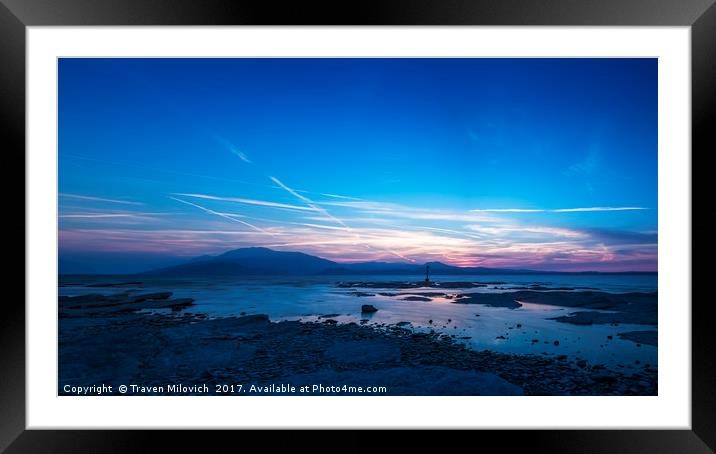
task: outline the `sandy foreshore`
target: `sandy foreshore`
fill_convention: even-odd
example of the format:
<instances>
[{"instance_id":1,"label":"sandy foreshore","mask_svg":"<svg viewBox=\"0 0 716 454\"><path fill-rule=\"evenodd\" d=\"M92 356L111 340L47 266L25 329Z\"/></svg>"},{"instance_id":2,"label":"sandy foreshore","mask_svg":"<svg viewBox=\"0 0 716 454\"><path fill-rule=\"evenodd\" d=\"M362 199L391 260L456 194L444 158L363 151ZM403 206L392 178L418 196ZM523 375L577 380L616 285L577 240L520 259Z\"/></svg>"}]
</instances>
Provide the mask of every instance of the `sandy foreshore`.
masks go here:
<instances>
[{"instance_id":1,"label":"sandy foreshore","mask_svg":"<svg viewBox=\"0 0 716 454\"><path fill-rule=\"evenodd\" d=\"M614 371L603 366L561 356L550 358L537 355L515 355L471 350L450 336L433 332L424 333L393 325L340 324L328 316L317 322L286 321L274 322L260 314L212 319L202 313L186 313L193 303L187 299L171 299L171 292L146 295L94 295L59 299L59 395L70 394L84 386L112 385L112 391L105 394L120 394L119 385L141 385L152 394L177 394L176 387L169 391L167 385L183 384L179 394L222 394L245 395L288 394L279 384L292 385L297 391L302 386L325 385L339 388L324 388L319 394L368 394L354 391L359 387L385 387L372 391L371 395L655 395L657 391L657 371L654 365L643 364L626 372ZM131 386L126 394L147 394L145 390L133 391ZM157 313L150 310L169 308L172 313Z\"/></svg>"}]
</instances>

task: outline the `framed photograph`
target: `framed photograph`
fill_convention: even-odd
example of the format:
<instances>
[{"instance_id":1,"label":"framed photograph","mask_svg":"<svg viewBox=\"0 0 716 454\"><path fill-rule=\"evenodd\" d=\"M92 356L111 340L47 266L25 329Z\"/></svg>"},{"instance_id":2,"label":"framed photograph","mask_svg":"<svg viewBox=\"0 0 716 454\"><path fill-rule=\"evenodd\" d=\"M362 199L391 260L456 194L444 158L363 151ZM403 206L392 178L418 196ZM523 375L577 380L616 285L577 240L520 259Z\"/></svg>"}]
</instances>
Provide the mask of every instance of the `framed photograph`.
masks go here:
<instances>
[{"instance_id":1,"label":"framed photograph","mask_svg":"<svg viewBox=\"0 0 716 454\"><path fill-rule=\"evenodd\" d=\"M709 304L692 296L692 149L712 149L716 10L711 1L669 2L656 8L648 2L439 2L413 5L390 1L347 14L306 9L276 12L245 1L186 5L63 1L54 3L4 1L2 9L3 105L16 167L25 165L25 306L6 304L3 326L2 448L12 452L36 451L51 444L56 451L139 449L148 438L114 429L478 429L499 441L501 430L521 430L514 442L554 452L712 452L716 442Z\"/></svg>"}]
</instances>

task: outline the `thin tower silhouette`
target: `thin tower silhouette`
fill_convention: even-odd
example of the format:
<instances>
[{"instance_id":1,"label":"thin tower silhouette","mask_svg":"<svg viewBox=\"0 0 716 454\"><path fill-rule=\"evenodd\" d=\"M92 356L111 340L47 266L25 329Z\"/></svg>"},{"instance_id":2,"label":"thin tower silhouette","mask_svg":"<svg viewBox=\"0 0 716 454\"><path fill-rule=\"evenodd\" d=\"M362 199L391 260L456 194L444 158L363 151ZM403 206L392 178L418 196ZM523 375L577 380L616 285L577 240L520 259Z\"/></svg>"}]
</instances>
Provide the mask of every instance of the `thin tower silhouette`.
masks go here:
<instances>
[{"instance_id":1,"label":"thin tower silhouette","mask_svg":"<svg viewBox=\"0 0 716 454\"><path fill-rule=\"evenodd\" d=\"M425 282L428 283L429 283L429 265L426 264L426 273Z\"/></svg>"}]
</instances>

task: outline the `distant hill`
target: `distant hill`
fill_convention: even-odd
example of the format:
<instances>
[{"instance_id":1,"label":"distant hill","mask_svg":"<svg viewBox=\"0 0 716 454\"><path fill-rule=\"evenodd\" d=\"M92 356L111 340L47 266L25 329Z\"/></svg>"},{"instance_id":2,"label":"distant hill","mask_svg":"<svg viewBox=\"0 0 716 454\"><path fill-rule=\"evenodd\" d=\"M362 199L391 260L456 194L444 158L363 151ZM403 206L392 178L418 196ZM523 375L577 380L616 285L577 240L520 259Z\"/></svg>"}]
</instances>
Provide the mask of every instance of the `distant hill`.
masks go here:
<instances>
[{"instance_id":1,"label":"distant hill","mask_svg":"<svg viewBox=\"0 0 716 454\"><path fill-rule=\"evenodd\" d=\"M233 250L217 256L205 256L193 259L186 263L150 271L142 274L157 275L186 276L196 276L211 275L215 276L250 275L309 275L322 274L325 270L337 266L335 262L298 252L284 252L258 247L252 247Z\"/></svg>"},{"instance_id":2,"label":"distant hill","mask_svg":"<svg viewBox=\"0 0 716 454\"><path fill-rule=\"evenodd\" d=\"M255 275L409 275L424 276L426 265L430 265L430 275L476 275L521 274L578 274L516 269L508 269L477 267L472 268L451 266L440 262L430 262L426 264L397 263L385 262L340 263L298 252L283 252L260 247L253 247L233 250L216 256L203 256L192 259L186 263L149 271L141 274L163 276L232 276Z\"/></svg>"}]
</instances>

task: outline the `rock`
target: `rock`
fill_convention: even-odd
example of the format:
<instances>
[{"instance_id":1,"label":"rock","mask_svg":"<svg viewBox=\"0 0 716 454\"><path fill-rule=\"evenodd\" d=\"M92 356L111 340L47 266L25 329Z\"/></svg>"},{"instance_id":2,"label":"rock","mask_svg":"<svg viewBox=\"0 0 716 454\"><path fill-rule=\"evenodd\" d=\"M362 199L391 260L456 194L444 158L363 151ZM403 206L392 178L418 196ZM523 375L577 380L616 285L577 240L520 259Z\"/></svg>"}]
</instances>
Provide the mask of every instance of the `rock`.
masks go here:
<instances>
[{"instance_id":1,"label":"rock","mask_svg":"<svg viewBox=\"0 0 716 454\"><path fill-rule=\"evenodd\" d=\"M650 330L648 331L632 331L628 332L618 333L619 338L622 339L629 340L636 343L640 347L642 343L648 345L657 346L658 340L658 332L654 330Z\"/></svg>"},{"instance_id":2,"label":"rock","mask_svg":"<svg viewBox=\"0 0 716 454\"><path fill-rule=\"evenodd\" d=\"M521 328L522 326L522 324L518 324L520 323L516 324L516 328Z\"/></svg>"},{"instance_id":3,"label":"rock","mask_svg":"<svg viewBox=\"0 0 716 454\"><path fill-rule=\"evenodd\" d=\"M504 339L502 340L506 339L506 337L501 335L499 336L497 336L496 339Z\"/></svg>"},{"instance_id":4,"label":"rock","mask_svg":"<svg viewBox=\"0 0 716 454\"><path fill-rule=\"evenodd\" d=\"M505 307L513 309L519 308L523 305L517 301L512 293L506 292L508 293L472 293L461 299L453 301L454 304L480 304L491 307Z\"/></svg>"},{"instance_id":5,"label":"rock","mask_svg":"<svg viewBox=\"0 0 716 454\"><path fill-rule=\"evenodd\" d=\"M598 383L617 383L617 377L610 373L605 371L600 371L591 374L591 379Z\"/></svg>"},{"instance_id":6,"label":"rock","mask_svg":"<svg viewBox=\"0 0 716 454\"><path fill-rule=\"evenodd\" d=\"M558 340L555 340L553 343L553 345L557 346L561 344L560 343Z\"/></svg>"},{"instance_id":7,"label":"rock","mask_svg":"<svg viewBox=\"0 0 716 454\"><path fill-rule=\"evenodd\" d=\"M411 322L406 321L402 321L395 324L399 327L411 325Z\"/></svg>"},{"instance_id":8,"label":"rock","mask_svg":"<svg viewBox=\"0 0 716 454\"><path fill-rule=\"evenodd\" d=\"M369 339L371 340L341 341L336 342L324 352L326 358L342 365L374 365L380 363L398 361L401 354L399 346L395 342L385 339Z\"/></svg>"},{"instance_id":9,"label":"rock","mask_svg":"<svg viewBox=\"0 0 716 454\"><path fill-rule=\"evenodd\" d=\"M136 295L130 299L134 302L140 302L148 300L165 300L169 298L173 295L173 292L156 292L152 293Z\"/></svg>"},{"instance_id":10,"label":"rock","mask_svg":"<svg viewBox=\"0 0 716 454\"><path fill-rule=\"evenodd\" d=\"M367 305L362 305L361 309L361 313L374 313L378 311L379 310L372 305L366 304Z\"/></svg>"},{"instance_id":11,"label":"rock","mask_svg":"<svg viewBox=\"0 0 716 454\"><path fill-rule=\"evenodd\" d=\"M149 308L153 308L170 307L174 311L178 311L190 306L194 305L194 299L190 298L178 298L180 299L170 300L166 301L165 303L159 306L155 305L147 306Z\"/></svg>"},{"instance_id":12,"label":"rock","mask_svg":"<svg viewBox=\"0 0 716 454\"><path fill-rule=\"evenodd\" d=\"M575 363L578 367L582 368L585 368L587 365L587 361L582 359L583 360L579 360Z\"/></svg>"},{"instance_id":13,"label":"rock","mask_svg":"<svg viewBox=\"0 0 716 454\"><path fill-rule=\"evenodd\" d=\"M246 325L261 324L267 324L271 322L267 314L254 314L252 315L248 315L236 318L235 321L235 325L242 326Z\"/></svg>"},{"instance_id":14,"label":"rock","mask_svg":"<svg viewBox=\"0 0 716 454\"><path fill-rule=\"evenodd\" d=\"M350 293L354 296L359 297L371 297L376 295L372 293L370 293L357 291L357 292Z\"/></svg>"}]
</instances>

